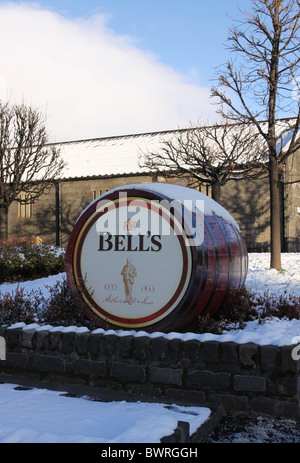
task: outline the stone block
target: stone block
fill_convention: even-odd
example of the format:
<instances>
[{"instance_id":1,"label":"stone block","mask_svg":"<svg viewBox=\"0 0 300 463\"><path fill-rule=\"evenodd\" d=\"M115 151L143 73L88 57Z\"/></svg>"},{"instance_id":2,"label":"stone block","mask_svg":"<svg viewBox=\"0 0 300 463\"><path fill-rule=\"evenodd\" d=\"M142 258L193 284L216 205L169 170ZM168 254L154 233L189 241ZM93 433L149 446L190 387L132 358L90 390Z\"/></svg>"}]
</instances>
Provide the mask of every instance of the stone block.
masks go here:
<instances>
[{"instance_id":1,"label":"stone block","mask_svg":"<svg viewBox=\"0 0 300 463\"><path fill-rule=\"evenodd\" d=\"M117 378L121 380L133 382L144 382L146 378L146 375L145 370L142 366L138 365L134 365L125 363L117 362L113 362L111 366L111 368L110 373L112 377Z\"/></svg>"},{"instance_id":2,"label":"stone block","mask_svg":"<svg viewBox=\"0 0 300 463\"><path fill-rule=\"evenodd\" d=\"M134 336L122 336L120 337L119 338L119 353L120 357L124 358L128 358L132 356L132 348Z\"/></svg>"},{"instance_id":3,"label":"stone block","mask_svg":"<svg viewBox=\"0 0 300 463\"><path fill-rule=\"evenodd\" d=\"M64 334L60 331L50 331L49 334L49 341L48 339L49 345L49 349L58 352L60 349L61 339L63 335Z\"/></svg>"},{"instance_id":4,"label":"stone block","mask_svg":"<svg viewBox=\"0 0 300 463\"><path fill-rule=\"evenodd\" d=\"M180 421L179 420L176 428L173 434L166 436L162 437L159 441L163 444L188 443L190 442L190 426L188 422Z\"/></svg>"},{"instance_id":5,"label":"stone block","mask_svg":"<svg viewBox=\"0 0 300 463\"><path fill-rule=\"evenodd\" d=\"M220 343L216 341L205 341L201 346L201 355L200 359L205 363L215 363L218 361L219 345Z\"/></svg>"},{"instance_id":6,"label":"stone block","mask_svg":"<svg viewBox=\"0 0 300 463\"><path fill-rule=\"evenodd\" d=\"M250 404L250 410L256 413L259 413L264 415L275 416L277 415L277 412L278 400L259 396L261 397L256 397L251 400L250 401L249 406Z\"/></svg>"},{"instance_id":7,"label":"stone block","mask_svg":"<svg viewBox=\"0 0 300 463\"><path fill-rule=\"evenodd\" d=\"M300 390L299 378L296 376L287 375L277 379L276 383L275 383L277 387L277 392L282 396L292 396L296 397L298 394Z\"/></svg>"},{"instance_id":8,"label":"stone block","mask_svg":"<svg viewBox=\"0 0 300 463\"><path fill-rule=\"evenodd\" d=\"M43 352L47 351L48 347L48 341L49 331L45 329L46 330L38 330L36 333L36 351L39 352Z\"/></svg>"},{"instance_id":9,"label":"stone block","mask_svg":"<svg viewBox=\"0 0 300 463\"><path fill-rule=\"evenodd\" d=\"M28 358L26 354L20 353L8 353L10 352L6 353L6 365L12 368L21 369L26 369L26 368L28 364Z\"/></svg>"},{"instance_id":10,"label":"stone block","mask_svg":"<svg viewBox=\"0 0 300 463\"><path fill-rule=\"evenodd\" d=\"M71 367L72 370L75 375L81 375L90 376L92 375L98 377L105 377L106 375L106 362L104 361L95 361L83 359L77 359L73 361L72 360Z\"/></svg>"},{"instance_id":11,"label":"stone block","mask_svg":"<svg viewBox=\"0 0 300 463\"><path fill-rule=\"evenodd\" d=\"M231 375L229 373L223 372L219 373L215 373L210 371L202 370L195 370L187 373L187 384L196 385L200 387L206 387L210 388L214 390L222 390L229 387Z\"/></svg>"},{"instance_id":12,"label":"stone block","mask_svg":"<svg viewBox=\"0 0 300 463\"><path fill-rule=\"evenodd\" d=\"M260 365L262 370L266 372L268 372L275 371L277 367L277 362L279 349L277 346L273 345L267 345L263 346L260 346L259 352L260 356Z\"/></svg>"},{"instance_id":13,"label":"stone block","mask_svg":"<svg viewBox=\"0 0 300 463\"><path fill-rule=\"evenodd\" d=\"M133 341L133 356L138 359L141 360L145 360L148 356L148 345L150 341L150 338L146 336L141 336L143 337L135 337Z\"/></svg>"},{"instance_id":14,"label":"stone block","mask_svg":"<svg viewBox=\"0 0 300 463\"><path fill-rule=\"evenodd\" d=\"M183 359L185 360L194 361L192 362L198 361L199 357L200 345L199 341L195 340L188 340L183 343Z\"/></svg>"},{"instance_id":15,"label":"stone block","mask_svg":"<svg viewBox=\"0 0 300 463\"><path fill-rule=\"evenodd\" d=\"M38 355L38 354L33 356L32 365L33 368L42 372L66 373L66 364L65 360L61 358L56 356L44 355Z\"/></svg>"},{"instance_id":16,"label":"stone block","mask_svg":"<svg viewBox=\"0 0 300 463\"><path fill-rule=\"evenodd\" d=\"M151 367L150 370L149 375L149 379L151 383L155 383L173 385L181 386L182 382L183 369L162 368L160 367Z\"/></svg>"},{"instance_id":17,"label":"stone block","mask_svg":"<svg viewBox=\"0 0 300 463\"><path fill-rule=\"evenodd\" d=\"M212 393L211 395L210 393L208 400L213 403L221 403L223 406L226 412L230 412L229 413L233 411L246 412L249 410L249 400L247 396L236 395L232 394L220 394Z\"/></svg>"},{"instance_id":18,"label":"stone block","mask_svg":"<svg viewBox=\"0 0 300 463\"><path fill-rule=\"evenodd\" d=\"M35 340L36 330L34 329L27 329L22 331L22 346L24 347L33 349L35 346Z\"/></svg>"},{"instance_id":19,"label":"stone block","mask_svg":"<svg viewBox=\"0 0 300 463\"><path fill-rule=\"evenodd\" d=\"M234 388L236 391L251 392L264 392L266 389L266 378L258 376L242 375L235 375L234 378Z\"/></svg>"},{"instance_id":20,"label":"stone block","mask_svg":"<svg viewBox=\"0 0 300 463\"><path fill-rule=\"evenodd\" d=\"M73 343L75 338L75 332L64 332L66 333L62 333L61 352L61 353L69 355L73 353L73 349L74 349Z\"/></svg>"},{"instance_id":21,"label":"stone block","mask_svg":"<svg viewBox=\"0 0 300 463\"><path fill-rule=\"evenodd\" d=\"M90 333L89 331L85 332L80 332L76 333L74 341L74 346L75 350L79 355L83 355L87 353L88 343L89 338L91 334Z\"/></svg>"},{"instance_id":22,"label":"stone block","mask_svg":"<svg viewBox=\"0 0 300 463\"><path fill-rule=\"evenodd\" d=\"M253 343L247 343L245 344L241 344L239 347L239 358L242 365L248 367L257 365L256 364L256 358L258 350L258 345L257 345Z\"/></svg>"},{"instance_id":23,"label":"stone block","mask_svg":"<svg viewBox=\"0 0 300 463\"><path fill-rule=\"evenodd\" d=\"M238 362L238 347L236 343L232 342L223 342L225 343L221 343L221 364L237 364Z\"/></svg>"},{"instance_id":24,"label":"stone block","mask_svg":"<svg viewBox=\"0 0 300 463\"><path fill-rule=\"evenodd\" d=\"M175 387L170 387L165 389L165 393L166 397L172 397L175 401L178 400L182 401L187 405L195 405L199 406L199 404L204 404L206 401L206 392L193 389L191 389L187 390L179 387L173 386Z\"/></svg>"},{"instance_id":25,"label":"stone block","mask_svg":"<svg viewBox=\"0 0 300 463\"><path fill-rule=\"evenodd\" d=\"M91 359L92 358L97 358L102 351L103 335L104 334L98 333L91 333L91 336L89 337L88 344L88 353Z\"/></svg>"},{"instance_id":26,"label":"stone block","mask_svg":"<svg viewBox=\"0 0 300 463\"><path fill-rule=\"evenodd\" d=\"M300 416L299 403L298 401L288 401L290 400L283 401L276 399L269 398L260 396L253 398L250 402L250 410L256 413L277 417L287 417L299 419Z\"/></svg>"},{"instance_id":27,"label":"stone block","mask_svg":"<svg viewBox=\"0 0 300 463\"><path fill-rule=\"evenodd\" d=\"M119 336L112 334L108 335L105 335L103 338L102 349L102 353L106 356L112 357L114 355L118 353L119 341Z\"/></svg>"},{"instance_id":28,"label":"stone block","mask_svg":"<svg viewBox=\"0 0 300 463\"><path fill-rule=\"evenodd\" d=\"M22 328L8 328L6 331L5 335L7 344L7 348L19 348L21 343L21 338L23 330Z\"/></svg>"},{"instance_id":29,"label":"stone block","mask_svg":"<svg viewBox=\"0 0 300 463\"><path fill-rule=\"evenodd\" d=\"M167 357L167 349L168 341L166 338L160 337L156 337L154 338L150 338L149 345L149 351L151 355L152 360L165 360Z\"/></svg>"},{"instance_id":30,"label":"stone block","mask_svg":"<svg viewBox=\"0 0 300 463\"><path fill-rule=\"evenodd\" d=\"M170 362L171 363L175 363L179 361L181 355L181 351L184 345L184 342L180 339L171 339L173 340L168 340L167 347L167 357Z\"/></svg>"}]
</instances>

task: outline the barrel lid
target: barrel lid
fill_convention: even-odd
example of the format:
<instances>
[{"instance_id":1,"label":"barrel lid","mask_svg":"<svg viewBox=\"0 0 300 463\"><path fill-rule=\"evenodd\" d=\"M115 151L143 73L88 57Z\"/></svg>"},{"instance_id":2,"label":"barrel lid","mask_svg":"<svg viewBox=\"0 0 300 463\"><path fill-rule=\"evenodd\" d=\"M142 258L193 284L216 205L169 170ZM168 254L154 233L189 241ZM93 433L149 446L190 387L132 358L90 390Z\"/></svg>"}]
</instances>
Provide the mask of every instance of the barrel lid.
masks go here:
<instances>
[{"instance_id":1,"label":"barrel lid","mask_svg":"<svg viewBox=\"0 0 300 463\"><path fill-rule=\"evenodd\" d=\"M173 198L167 194L166 188L161 191L151 190L151 186L143 184L114 189L101 196L87 207L79 217L71 235L67 251L67 273L70 286L85 313L100 326L115 326L133 328L156 326L170 315L175 316L187 293L193 268L193 249L187 244L188 238L179 216L159 202Z\"/></svg>"}]
</instances>

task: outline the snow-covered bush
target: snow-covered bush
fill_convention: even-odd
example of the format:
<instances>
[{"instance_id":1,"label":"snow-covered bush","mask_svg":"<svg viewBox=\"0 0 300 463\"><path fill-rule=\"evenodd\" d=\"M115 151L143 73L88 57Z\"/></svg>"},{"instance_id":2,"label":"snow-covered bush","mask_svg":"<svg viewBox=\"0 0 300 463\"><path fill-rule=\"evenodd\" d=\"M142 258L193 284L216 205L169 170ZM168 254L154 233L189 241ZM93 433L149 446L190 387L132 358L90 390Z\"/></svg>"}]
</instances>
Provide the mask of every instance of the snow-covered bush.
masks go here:
<instances>
[{"instance_id":1,"label":"snow-covered bush","mask_svg":"<svg viewBox=\"0 0 300 463\"><path fill-rule=\"evenodd\" d=\"M210 332L216 334L221 334L224 330L233 329L243 329L248 321L257 320L261 323L266 319L272 317L292 319L300 319L300 297L295 295L286 293L278 295L267 292L263 294L254 292L248 290L243 286L237 290L232 291L226 299L222 307L213 318L202 316L199 317L196 329L198 333Z\"/></svg>"},{"instance_id":2,"label":"snow-covered bush","mask_svg":"<svg viewBox=\"0 0 300 463\"><path fill-rule=\"evenodd\" d=\"M0 325L10 325L17 322L47 324L54 326L90 326L89 321L84 318L73 297L69 289L67 281L65 279L58 281L55 285L48 288L49 296L47 297L40 291L32 290L26 293L23 288L18 287L12 292L0 293Z\"/></svg>"},{"instance_id":3,"label":"snow-covered bush","mask_svg":"<svg viewBox=\"0 0 300 463\"><path fill-rule=\"evenodd\" d=\"M37 310L41 297L38 293L34 294L26 294L23 289L18 286L16 290L11 292L7 292L3 294L0 291L0 325L10 325L21 321L25 323L31 323L36 321L36 316Z\"/></svg>"},{"instance_id":4,"label":"snow-covered bush","mask_svg":"<svg viewBox=\"0 0 300 463\"><path fill-rule=\"evenodd\" d=\"M11 324L18 322L48 324L55 326L85 326L91 329L95 327L92 323L83 316L72 295L66 279L62 279L53 286L48 287L49 294L47 297L40 291L25 292L22 288L9 293L0 293L0 325ZM210 332L216 334L220 334L227 330L236 329L243 329L248 321L256 320L260 323L271 317L294 319L300 319L300 297L286 294L278 297L266 293L262 295L248 291L244 286L229 295L220 311L212 318L201 316L194 331L198 333Z\"/></svg>"},{"instance_id":5,"label":"snow-covered bush","mask_svg":"<svg viewBox=\"0 0 300 463\"><path fill-rule=\"evenodd\" d=\"M0 242L0 282L19 281L30 279L45 277L51 275L57 274L64 271L65 267L65 251L59 248L41 243L33 243L28 239L17 239L19 240L4 241Z\"/></svg>"},{"instance_id":6,"label":"snow-covered bush","mask_svg":"<svg viewBox=\"0 0 300 463\"><path fill-rule=\"evenodd\" d=\"M66 278L61 281L58 281L54 286L48 287L50 294L48 298L43 300L42 306L42 310L39 311L39 322L50 324L53 326L86 326L90 327L90 322L83 316L81 311L75 301L70 290Z\"/></svg>"}]
</instances>

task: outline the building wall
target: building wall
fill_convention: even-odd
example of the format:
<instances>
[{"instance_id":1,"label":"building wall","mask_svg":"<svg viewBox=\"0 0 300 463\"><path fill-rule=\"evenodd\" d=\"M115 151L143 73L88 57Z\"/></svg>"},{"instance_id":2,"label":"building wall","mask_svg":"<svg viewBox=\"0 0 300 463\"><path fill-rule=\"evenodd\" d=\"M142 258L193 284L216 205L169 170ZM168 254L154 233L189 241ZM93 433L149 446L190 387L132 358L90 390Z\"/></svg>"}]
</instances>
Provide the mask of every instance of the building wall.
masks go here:
<instances>
[{"instance_id":1,"label":"building wall","mask_svg":"<svg viewBox=\"0 0 300 463\"><path fill-rule=\"evenodd\" d=\"M230 212L240 227L242 235L246 243L248 251L269 251L270 231L269 188L268 179L262 179L254 182L249 180L231 181L221 188L221 205Z\"/></svg>"},{"instance_id":2,"label":"building wall","mask_svg":"<svg viewBox=\"0 0 300 463\"><path fill-rule=\"evenodd\" d=\"M293 157L290 157L287 162L285 176L286 184L284 194L286 215L285 224L285 231L287 250L288 251L300 252L300 177L300 150L298 150ZM287 183L289 182L296 182L294 183Z\"/></svg>"},{"instance_id":3,"label":"building wall","mask_svg":"<svg viewBox=\"0 0 300 463\"><path fill-rule=\"evenodd\" d=\"M31 215L26 217L20 217L20 208L19 203L15 202L10 206L9 211L8 228L9 238L15 238L38 236L42 237L42 240L50 244L55 244L55 230L56 220L55 197L55 187L53 184L47 194L42 195L35 203L31 205Z\"/></svg>"}]
</instances>

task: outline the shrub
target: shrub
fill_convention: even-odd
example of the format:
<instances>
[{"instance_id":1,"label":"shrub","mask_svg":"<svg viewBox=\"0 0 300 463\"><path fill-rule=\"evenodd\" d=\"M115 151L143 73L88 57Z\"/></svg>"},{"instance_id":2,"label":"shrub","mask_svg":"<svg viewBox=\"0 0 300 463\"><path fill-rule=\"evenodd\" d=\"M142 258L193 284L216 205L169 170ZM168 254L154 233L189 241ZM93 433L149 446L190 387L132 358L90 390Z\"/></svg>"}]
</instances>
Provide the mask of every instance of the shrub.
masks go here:
<instances>
[{"instance_id":1,"label":"shrub","mask_svg":"<svg viewBox=\"0 0 300 463\"><path fill-rule=\"evenodd\" d=\"M44 301L43 308L40 314L40 318L41 322L50 324L54 326L87 326L89 323L82 314L82 313L73 297L67 282L64 278L63 281L59 281L53 286L48 288L50 293L50 297Z\"/></svg>"},{"instance_id":2,"label":"shrub","mask_svg":"<svg viewBox=\"0 0 300 463\"><path fill-rule=\"evenodd\" d=\"M243 285L238 289L231 292L227 297L219 313L219 317L224 320L228 320L232 323L243 324L248 321L255 319L258 315L257 307L254 301L254 293L252 293Z\"/></svg>"},{"instance_id":3,"label":"shrub","mask_svg":"<svg viewBox=\"0 0 300 463\"><path fill-rule=\"evenodd\" d=\"M38 321L37 317L39 306L43 300L43 296L38 292L33 291L29 294L25 293L23 288L19 288L19 285L16 290L11 292L3 293L0 292L0 325L6 324L8 325L19 322L30 323Z\"/></svg>"},{"instance_id":4,"label":"shrub","mask_svg":"<svg viewBox=\"0 0 300 463\"><path fill-rule=\"evenodd\" d=\"M4 241L0 242L0 283L12 281L22 281L29 279L39 278L64 272L65 268L65 251L59 248L41 243L33 243L26 239L18 239L20 240Z\"/></svg>"},{"instance_id":5,"label":"shrub","mask_svg":"<svg viewBox=\"0 0 300 463\"><path fill-rule=\"evenodd\" d=\"M261 306L260 311L260 319L262 320L266 318L273 317L283 318L284 317L290 319L300 319L300 298L294 295L288 294L286 292L278 297L274 295L266 293L265 295L260 298L257 298L257 303Z\"/></svg>"},{"instance_id":6,"label":"shrub","mask_svg":"<svg viewBox=\"0 0 300 463\"><path fill-rule=\"evenodd\" d=\"M94 324L85 318L73 297L65 278L61 281L58 281L53 287L47 287L50 294L48 298L45 298L41 291L37 291L33 290L28 293L18 286L16 290L10 293L0 293L0 325L10 325L14 323L21 322L28 324L32 323L45 324L49 324L53 326L85 326L91 329L96 327Z\"/></svg>"},{"instance_id":7,"label":"shrub","mask_svg":"<svg viewBox=\"0 0 300 463\"><path fill-rule=\"evenodd\" d=\"M253 302L253 294L247 290L245 286L239 287L241 288L231 291L218 311L213 317L199 315L198 324L196 331L197 333L210 332L216 334L221 334L224 330L236 328L241 329L245 328L245 323L254 319L258 318L258 313L254 303Z\"/></svg>"},{"instance_id":8,"label":"shrub","mask_svg":"<svg viewBox=\"0 0 300 463\"><path fill-rule=\"evenodd\" d=\"M40 291L32 291L26 294L23 288L18 287L11 293L0 293L0 325L7 324L12 324L17 322L47 324L54 326L85 326L92 330L96 327L94 323L85 318L73 297L65 278L48 288L50 296L46 299ZM214 317L200 316L194 331L198 333L208 333L221 334L225 331L235 329L243 329L247 321L256 320L261 324L268 318L273 317L295 319L300 319L300 297L287 294L278 296L266 293L262 295L250 292L244 287L232 292L226 299L222 307Z\"/></svg>"},{"instance_id":9,"label":"shrub","mask_svg":"<svg viewBox=\"0 0 300 463\"><path fill-rule=\"evenodd\" d=\"M266 293L262 295L258 293L248 291L245 286L241 286L239 289L235 290L230 293L217 313L213 317L203 316L199 316L196 332L200 333L209 332L216 334L221 334L224 330L235 329L243 329L248 321L257 320L260 324L266 319L272 317L294 319L300 319L300 297L285 293L285 294L278 296L275 294Z\"/></svg>"}]
</instances>

